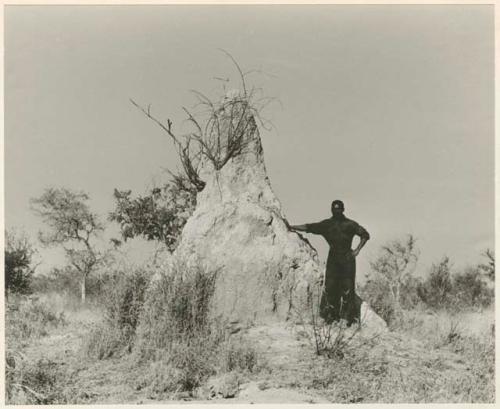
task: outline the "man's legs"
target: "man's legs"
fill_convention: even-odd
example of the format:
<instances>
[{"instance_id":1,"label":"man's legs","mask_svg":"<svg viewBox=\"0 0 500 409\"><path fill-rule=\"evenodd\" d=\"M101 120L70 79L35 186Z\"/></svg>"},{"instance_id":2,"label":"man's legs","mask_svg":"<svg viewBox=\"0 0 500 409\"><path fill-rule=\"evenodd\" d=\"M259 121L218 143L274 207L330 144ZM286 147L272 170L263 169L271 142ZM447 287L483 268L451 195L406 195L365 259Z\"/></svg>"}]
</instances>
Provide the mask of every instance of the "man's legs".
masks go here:
<instances>
[{"instance_id":1,"label":"man's legs","mask_svg":"<svg viewBox=\"0 0 500 409\"><path fill-rule=\"evenodd\" d=\"M321 299L320 306L320 316L329 324L340 319L341 305L342 289L340 284L340 280L334 277L335 276L331 276L326 278L325 284Z\"/></svg>"},{"instance_id":2,"label":"man's legs","mask_svg":"<svg viewBox=\"0 0 500 409\"><path fill-rule=\"evenodd\" d=\"M354 277L347 277L340 280L339 287L341 287L342 295L342 310L341 317L346 319L348 327L354 323L359 319L356 306L355 293L355 282Z\"/></svg>"}]
</instances>

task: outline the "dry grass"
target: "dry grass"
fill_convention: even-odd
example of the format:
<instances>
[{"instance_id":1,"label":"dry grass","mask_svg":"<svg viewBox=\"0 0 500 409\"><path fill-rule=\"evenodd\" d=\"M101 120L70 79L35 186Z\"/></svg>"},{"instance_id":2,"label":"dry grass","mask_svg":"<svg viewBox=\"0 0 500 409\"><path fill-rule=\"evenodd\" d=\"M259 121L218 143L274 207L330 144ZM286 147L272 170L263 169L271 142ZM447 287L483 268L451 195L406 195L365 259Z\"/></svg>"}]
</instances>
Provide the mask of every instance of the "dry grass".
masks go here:
<instances>
[{"instance_id":1,"label":"dry grass","mask_svg":"<svg viewBox=\"0 0 500 409\"><path fill-rule=\"evenodd\" d=\"M50 331L67 324L64 313L56 310L45 301L41 301L36 297L11 297L7 303L6 314L6 399L9 404L47 404L59 402L58 377L59 373L56 365L51 361L40 357L37 361L28 361L23 353L23 348L32 342L48 335Z\"/></svg>"},{"instance_id":2,"label":"dry grass","mask_svg":"<svg viewBox=\"0 0 500 409\"><path fill-rule=\"evenodd\" d=\"M339 403L428 403L432 402L467 403L490 403L495 401L494 386L494 335L489 324L479 325L481 331L471 334L464 325L464 315L428 314L422 311L413 311L411 315L407 314L402 326L398 329L373 339L365 338L362 332L353 338L348 348L343 348L343 354L323 354L304 364L302 369L284 375L276 374L282 387L315 390L332 402ZM492 319L489 315L484 316L478 315L475 321Z\"/></svg>"},{"instance_id":3,"label":"dry grass","mask_svg":"<svg viewBox=\"0 0 500 409\"><path fill-rule=\"evenodd\" d=\"M211 302L217 276L217 272L206 271L199 267L189 268L181 264L173 265L172 270L162 275L150 288L138 328L138 340L134 351L140 365L150 365L150 369L138 384L138 388L145 388L149 396L158 399L172 398L179 393L187 392L193 397L210 377L234 371L242 372L252 372L258 368L256 351L240 339L227 333L223 322L211 316Z\"/></svg>"},{"instance_id":4,"label":"dry grass","mask_svg":"<svg viewBox=\"0 0 500 409\"><path fill-rule=\"evenodd\" d=\"M215 277L202 270L189 270L178 267L183 276L164 276L150 289L143 309L127 309L123 316L131 318L130 311L143 311L135 344L123 339L124 334L117 325L114 332L97 319L107 314L89 308L58 310L67 308L64 298L52 297L20 302L7 310L6 393L9 404L100 403L135 402L138 396L154 400L203 399L234 396L240 384L251 380L266 383L274 387L308 391L312 395L320 395L335 403L419 403L425 402L494 403L494 311L450 313L446 312L432 313L416 310L407 312L400 326L387 334L372 339L362 332L350 338L353 329L331 328L333 346L343 344L335 339L350 341L335 353L315 354L314 335L310 333L313 344L304 343L302 359L283 368L282 362L291 362L288 349L277 340L275 353L284 355L273 364L262 354L261 347L245 337L244 331L229 336L221 323L210 318L211 286ZM82 338L95 343L89 348L94 354L80 355L77 344ZM132 347L133 355L126 354Z\"/></svg>"},{"instance_id":5,"label":"dry grass","mask_svg":"<svg viewBox=\"0 0 500 409\"><path fill-rule=\"evenodd\" d=\"M6 306L6 336L8 344L12 344L23 345L31 339L46 336L49 330L65 324L66 321L64 312L58 311L46 302L35 297L11 297Z\"/></svg>"},{"instance_id":6,"label":"dry grass","mask_svg":"<svg viewBox=\"0 0 500 409\"><path fill-rule=\"evenodd\" d=\"M210 305L216 278L216 272L207 272L200 268L190 268L178 263L169 271L161 276L151 287L146 300L138 329L138 341L134 351L140 364L151 364L151 370L140 384L150 384L148 391L155 396L193 390L198 387L210 376L216 373L216 352L223 341L224 335L220 323L210 319ZM170 374L166 378L163 373Z\"/></svg>"},{"instance_id":7,"label":"dry grass","mask_svg":"<svg viewBox=\"0 0 500 409\"><path fill-rule=\"evenodd\" d=\"M181 264L175 264L170 271L162 273L158 280L154 282L148 292L137 331L138 338L135 350L142 360L156 359L158 355L162 356L171 348L175 348L175 343L179 342L188 344L195 338L205 339L207 349L211 343L217 343L221 336L219 323L210 319L210 304L216 280L216 272L208 272L200 268L189 268Z\"/></svg>"},{"instance_id":8,"label":"dry grass","mask_svg":"<svg viewBox=\"0 0 500 409\"><path fill-rule=\"evenodd\" d=\"M136 330L145 299L146 290L149 283L149 274L141 269L128 271L119 271L111 277L105 291L106 296L102 303L104 320L92 329L86 338L83 348L84 355L92 359L105 359L127 352L131 352L133 344L135 340Z\"/></svg>"}]
</instances>

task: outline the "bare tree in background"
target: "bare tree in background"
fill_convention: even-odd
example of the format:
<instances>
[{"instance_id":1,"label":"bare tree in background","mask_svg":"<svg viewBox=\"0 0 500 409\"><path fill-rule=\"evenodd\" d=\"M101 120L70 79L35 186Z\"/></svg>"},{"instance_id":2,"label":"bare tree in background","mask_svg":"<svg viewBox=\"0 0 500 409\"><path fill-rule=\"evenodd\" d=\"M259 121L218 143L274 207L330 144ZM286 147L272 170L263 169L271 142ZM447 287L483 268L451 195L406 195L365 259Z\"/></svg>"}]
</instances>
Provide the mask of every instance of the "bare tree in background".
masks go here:
<instances>
[{"instance_id":1,"label":"bare tree in background","mask_svg":"<svg viewBox=\"0 0 500 409\"><path fill-rule=\"evenodd\" d=\"M373 272L384 281L388 288L396 320L402 317L401 297L401 290L411 278L416 266L418 258L418 251L416 247L416 239L410 234L405 240L396 240L382 247L381 253L376 260L370 263Z\"/></svg>"},{"instance_id":2,"label":"bare tree in background","mask_svg":"<svg viewBox=\"0 0 500 409\"><path fill-rule=\"evenodd\" d=\"M62 246L71 265L75 268L79 275L81 290L81 300L85 303L86 293L86 279L107 256L97 250L94 241L105 228L96 214L91 212L87 204L89 198L87 194L82 192L74 192L65 188L47 188L40 197L31 200L32 208L35 213L42 218L49 230L45 232L40 232L39 238L44 246Z\"/></svg>"}]
</instances>

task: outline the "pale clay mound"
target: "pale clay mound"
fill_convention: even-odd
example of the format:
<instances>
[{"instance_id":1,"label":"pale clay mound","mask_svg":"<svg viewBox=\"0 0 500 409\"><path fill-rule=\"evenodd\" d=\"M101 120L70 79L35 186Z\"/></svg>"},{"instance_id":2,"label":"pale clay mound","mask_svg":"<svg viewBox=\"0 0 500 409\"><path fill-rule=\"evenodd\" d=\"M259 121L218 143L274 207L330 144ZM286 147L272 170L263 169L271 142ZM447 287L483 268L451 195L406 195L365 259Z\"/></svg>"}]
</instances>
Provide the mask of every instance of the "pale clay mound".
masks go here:
<instances>
[{"instance_id":1,"label":"pale clay mound","mask_svg":"<svg viewBox=\"0 0 500 409\"><path fill-rule=\"evenodd\" d=\"M289 231L285 224L281 204L272 190L266 171L260 137L254 118L250 116L251 126L247 134L247 143L243 153L233 158L217 173L206 163L200 175L207 185L198 195L196 209L184 227L179 244L173 258L193 266L201 263L208 271L219 270L214 297L213 311L217 315L242 324L287 320L303 313L310 317L312 295L318 298L324 272L319 263L317 253L299 233ZM362 314L367 318L366 322L385 329L385 323L363 303Z\"/></svg>"}]
</instances>

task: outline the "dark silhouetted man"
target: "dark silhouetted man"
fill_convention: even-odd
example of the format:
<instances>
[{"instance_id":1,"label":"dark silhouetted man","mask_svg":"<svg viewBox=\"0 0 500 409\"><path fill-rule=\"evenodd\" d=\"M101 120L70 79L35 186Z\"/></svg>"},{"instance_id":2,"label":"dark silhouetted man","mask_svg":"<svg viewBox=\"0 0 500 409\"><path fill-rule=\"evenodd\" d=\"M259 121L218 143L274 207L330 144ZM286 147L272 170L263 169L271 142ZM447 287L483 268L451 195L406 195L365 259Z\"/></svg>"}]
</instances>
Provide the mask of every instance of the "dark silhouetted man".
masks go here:
<instances>
[{"instance_id":1,"label":"dark silhouetted man","mask_svg":"<svg viewBox=\"0 0 500 409\"><path fill-rule=\"evenodd\" d=\"M339 321L342 317L350 325L359 319L359 307L356 302L355 291L355 275L356 271L355 258L370 237L368 232L356 222L344 217L344 205L342 201L336 200L331 204L332 217L316 223L302 225L290 226L291 229L321 235L325 238L330 247L327 262L324 286L320 304L320 316L328 323ZM360 236L360 241L356 249L352 250L352 242L355 235Z\"/></svg>"}]
</instances>

